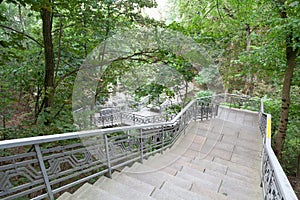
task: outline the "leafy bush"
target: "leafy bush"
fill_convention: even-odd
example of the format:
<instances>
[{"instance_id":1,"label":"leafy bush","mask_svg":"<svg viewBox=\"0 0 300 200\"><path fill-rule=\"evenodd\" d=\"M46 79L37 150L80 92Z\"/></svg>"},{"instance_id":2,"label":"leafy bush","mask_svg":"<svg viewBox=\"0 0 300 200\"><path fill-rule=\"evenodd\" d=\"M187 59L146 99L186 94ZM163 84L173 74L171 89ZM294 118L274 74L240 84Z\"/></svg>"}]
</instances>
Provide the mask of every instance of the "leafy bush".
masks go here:
<instances>
[{"instance_id":1,"label":"leafy bush","mask_svg":"<svg viewBox=\"0 0 300 200\"><path fill-rule=\"evenodd\" d=\"M206 91L201 91L197 93L196 94L196 98L199 98L211 96L213 95L212 91L208 90L204 90Z\"/></svg>"}]
</instances>

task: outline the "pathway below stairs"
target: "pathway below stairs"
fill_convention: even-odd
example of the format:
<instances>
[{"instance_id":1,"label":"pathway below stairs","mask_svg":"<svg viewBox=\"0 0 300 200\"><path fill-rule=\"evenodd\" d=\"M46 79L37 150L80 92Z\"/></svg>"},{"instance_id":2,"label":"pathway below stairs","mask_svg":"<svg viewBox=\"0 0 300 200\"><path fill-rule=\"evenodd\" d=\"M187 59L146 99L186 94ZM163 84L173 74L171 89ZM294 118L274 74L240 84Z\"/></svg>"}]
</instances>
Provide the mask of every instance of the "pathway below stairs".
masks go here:
<instances>
[{"instance_id":1,"label":"pathway below stairs","mask_svg":"<svg viewBox=\"0 0 300 200\"><path fill-rule=\"evenodd\" d=\"M97 182L92 185L88 183L84 185L73 194L65 193L58 199L111 199L159 199L182 200L205 199L220 200L224 199L245 200L256 200L263 199L262 188L260 187L261 159L262 140L258 126L258 114L245 111L224 108L220 108L218 118L212 119L208 121L200 121L192 122L186 130L184 135L180 138L172 148L167 150L162 154L157 154L144 160L143 164L137 163L118 172L114 172L112 178L101 177Z\"/></svg>"}]
</instances>

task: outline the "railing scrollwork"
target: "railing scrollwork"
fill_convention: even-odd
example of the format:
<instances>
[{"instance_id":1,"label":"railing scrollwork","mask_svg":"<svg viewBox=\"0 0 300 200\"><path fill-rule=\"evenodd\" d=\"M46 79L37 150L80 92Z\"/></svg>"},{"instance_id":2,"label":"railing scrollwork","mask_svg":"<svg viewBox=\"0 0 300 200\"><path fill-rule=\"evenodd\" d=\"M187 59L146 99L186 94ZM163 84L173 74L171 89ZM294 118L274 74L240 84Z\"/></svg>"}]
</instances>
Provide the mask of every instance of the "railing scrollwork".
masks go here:
<instances>
[{"instance_id":1,"label":"railing scrollwork","mask_svg":"<svg viewBox=\"0 0 300 200\"><path fill-rule=\"evenodd\" d=\"M262 162L262 183L264 198L266 200L296 200L298 199L283 170L271 146L271 115L264 113L263 104L263 100L261 103L259 125L260 129L263 139Z\"/></svg>"}]
</instances>

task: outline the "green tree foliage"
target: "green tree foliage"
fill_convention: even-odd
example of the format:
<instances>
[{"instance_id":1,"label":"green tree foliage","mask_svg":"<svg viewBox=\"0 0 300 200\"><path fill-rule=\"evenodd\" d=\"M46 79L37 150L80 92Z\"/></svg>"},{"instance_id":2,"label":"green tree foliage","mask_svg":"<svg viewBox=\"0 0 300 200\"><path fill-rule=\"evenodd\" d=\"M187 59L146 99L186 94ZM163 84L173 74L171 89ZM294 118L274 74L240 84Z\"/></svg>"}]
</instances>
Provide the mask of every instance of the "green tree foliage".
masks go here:
<instances>
[{"instance_id":1,"label":"green tree foliage","mask_svg":"<svg viewBox=\"0 0 300 200\"><path fill-rule=\"evenodd\" d=\"M145 7L151 7L156 4L150 0L110 1L89 1L85 0L77 1L44 0L40 1L24 0L8 0L0 2L0 32L1 58L0 62L1 74L1 93L2 109L0 114L5 115L8 122L13 126L17 114L20 119L17 123L27 121L27 126L34 124L40 128L38 135L62 132L73 130L72 126L71 105L71 97L74 80L81 64L87 55L94 47L114 33L114 31L136 25L146 21L142 16L140 10ZM43 124L53 127L53 131L42 131Z\"/></svg>"},{"instance_id":2,"label":"green tree foliage","mask_svg":"<svg viewBox=\"0 0 300 200\"><path fill-rule=\"evenodd\" d=\"M178 6L178 14L182 20L179 22L175 22L169 26L191 36L197 41L202 44L206 45L209 52L218 64L225 85L229 92L235 92L249 94L253 96L266 96L271 99L266 102L268 107L267 111L273 114L273 123L272 132L277 141L274 147L279 155L283 154L282 161L289 174L295 175L295 171L299 166L299 151L295 151L299 145L299 131L297 121L299 121L299 102L292 96L299 93L299 44L300 5L298 1L290 0L276 0L268 1L262 0L236 1L237 0L198 1L194 0L188 1L170 1ZM198 82L201 84L211 81L204 69L197 77Z\"/></svg>"}]
</instances>

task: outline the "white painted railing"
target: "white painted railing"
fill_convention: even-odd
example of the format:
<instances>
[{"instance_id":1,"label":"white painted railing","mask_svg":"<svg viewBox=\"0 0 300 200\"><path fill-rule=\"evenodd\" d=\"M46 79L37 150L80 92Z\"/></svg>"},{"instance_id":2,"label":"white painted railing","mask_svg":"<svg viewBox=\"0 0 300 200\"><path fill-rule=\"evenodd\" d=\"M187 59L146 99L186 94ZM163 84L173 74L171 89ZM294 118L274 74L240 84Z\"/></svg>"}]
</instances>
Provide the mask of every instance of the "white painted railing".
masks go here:
<instances>
[{"instance_id":1,"label":"white painted railing","mask_svg":"<svg viewBox=\"0 0 300 200\"><path fill-rule=\"evenodd\" d=\"M264 113L263 101L261 101L260 116L260 130L262 134L263 138L262 164L262 184L264 195L264 200L271 200L275 199L282 200L296 200L298 199L290 183L279 162L271 146L271 115Z\"/></svg>"},{"instance_id":2,"label":"white painted railing","mask_svg":"<svg viewBox=\"0 0 300 200\"><path fill-rule=\"evenodd\" d=\"M126 166L131 163L137 161L143 162L143 159L151 155L162 151L172 146L178 137L183 134L185 129L191 120L205 120L214 117L218 112L218 105L221 104L231 107L236 107L246 109L249 107L259 110L260 102L247 97L241 97L237 95L223 94L211 97L207 97L191 101L181 112L170 121L111 128L98 130L84 131L53 135L10 140L0 141L0 199L7 200L22 197L27 197L33 199L39 199L48 198L52 200L60 193L68 189L86 181L90 181L104 174L110 176L113 170ZM297 199L282 169L271 148L270 129L270 115L264 113L261 106L260 119L260 128L264 139L263 162L262 172L263 176L262 183L264 189L265 199L276 199L292 200Z\"/></svg>"},{"instance_id":3,"label":"white painted railing","mask_svg":"<svg viewBox=\"0 0 300 200\"><path fill-rule=\"evenodd\" d=\"M178 137L183 134L190 121L203 116L203 119L208 119L215 116L217 106L207 101L203 98L191 102L175 117L170 121L111 128L52 135L2 141L0 141L0 199L5 200L23 197L34 199L39 199L48 198L52 200L61 192L67 189L105 174L110 176L113 170L126 166L131 163L137 161L143 162L143 159L153 154L160 152L172 146Z\"/></svg>"}]
</instances>

